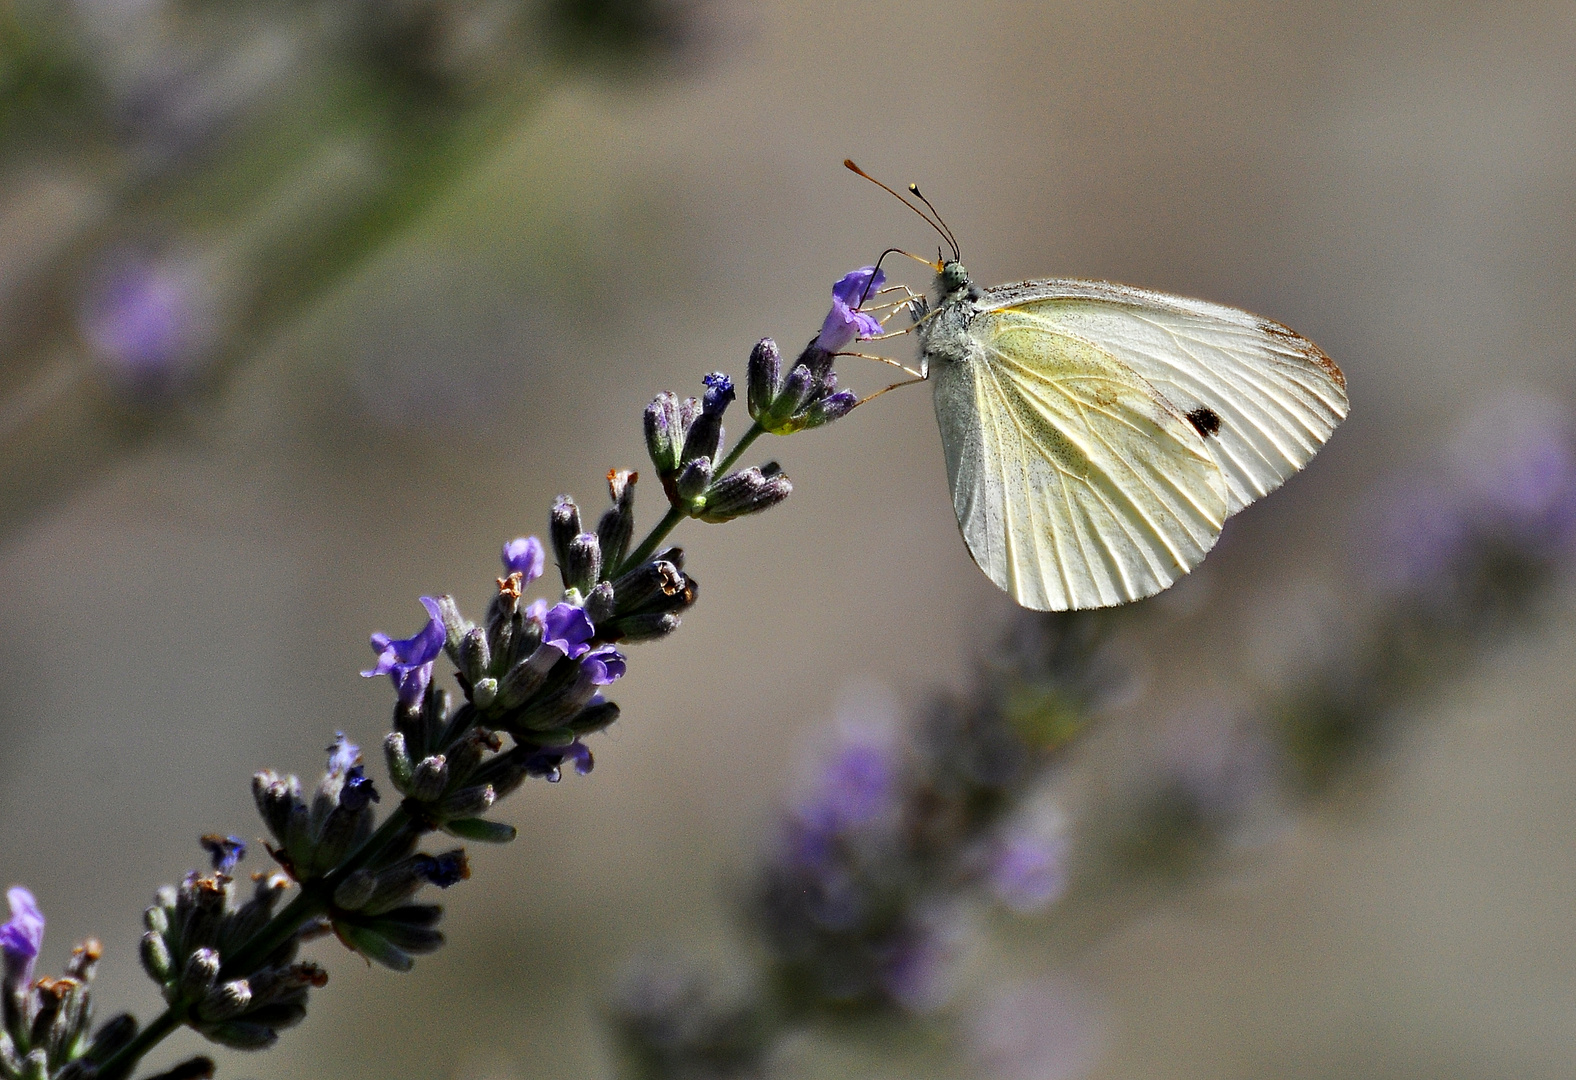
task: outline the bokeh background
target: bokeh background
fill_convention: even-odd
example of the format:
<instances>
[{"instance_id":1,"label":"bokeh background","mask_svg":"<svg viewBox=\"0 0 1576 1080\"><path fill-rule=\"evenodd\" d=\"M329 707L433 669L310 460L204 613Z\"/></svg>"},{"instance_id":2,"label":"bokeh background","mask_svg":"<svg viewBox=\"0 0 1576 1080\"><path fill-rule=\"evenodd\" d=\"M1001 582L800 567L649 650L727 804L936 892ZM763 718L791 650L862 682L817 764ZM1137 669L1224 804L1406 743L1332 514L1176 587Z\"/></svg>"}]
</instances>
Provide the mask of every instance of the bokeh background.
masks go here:
<instances>
[{"instance_id":1,"label":"bokeh background","mask_svg":"<svg viewBox=\"0 0 1576 1080\"><path fill-rule=\"evenodd\" d=\"M6 11L0 239L0 877L32 887L50 918L46 971L88 932L106 942L100 1009L152 1015L159 1003L135 962L141 907L198 860L197 833L258 833L247 780L261 766L313 774L335 729L375 747L387 725L387 685L360 679L368 632L417 626L416 595L448 591L480 610L504 539L541 530L559 491L599 506L604 471L643 464L638 412L656 390L695 391L706 370L742 371L758 336L796 342L815 332L833 279L894 243L923 253L935 239L916 218L839 166L846 155L895 184L918 179L960 237L968 267L984 283L1048 275L1109 278L1248 307L1316 340L1348 373L1353 413L1303 475L1233 520L1209 562L1132 624L1133 689L1084 738L1053 796L1075 823L1134 796L1169 760L1222 754L1219 731L1331 653L1372 603L1373 507L1399 470L1428 468L1480 417L1503 432L1576 400L1576 13L1569 4L980 3L526 4L425 0L385 4L82 0ZM1007 1062L941 1025L918 1034L823 1031L794 1042L781 1065L790 1075L1114 1077L1568 1077L1576 1067L1576 726L1576 620L1556 594L1540 618L1480 649L1318 798L1281 797L1188 873L981 928L955 1008L961 1017L1001 986L1031 986L970 1030L1060 1031L1049 1054ZM402 978L319 944L334 977L303 1025L265 1056L220 1055L221 1075L512 1078L614 1075L601 1006L628 957L653 945L736 969L748 944L733 901L781 797L842 702L888 694L899 713L968 680L1018 615L971 564L956 534L927 390L914 387L752 457L781 456L796 492L767 516L680 531L705 596L673 639L637 648L591 776L529 786L506 805L518 842L473 853L474 879L444 896L450 945ZM845 360L843 384L875 390L887 372Z\"/></svg>"}]
</instances>

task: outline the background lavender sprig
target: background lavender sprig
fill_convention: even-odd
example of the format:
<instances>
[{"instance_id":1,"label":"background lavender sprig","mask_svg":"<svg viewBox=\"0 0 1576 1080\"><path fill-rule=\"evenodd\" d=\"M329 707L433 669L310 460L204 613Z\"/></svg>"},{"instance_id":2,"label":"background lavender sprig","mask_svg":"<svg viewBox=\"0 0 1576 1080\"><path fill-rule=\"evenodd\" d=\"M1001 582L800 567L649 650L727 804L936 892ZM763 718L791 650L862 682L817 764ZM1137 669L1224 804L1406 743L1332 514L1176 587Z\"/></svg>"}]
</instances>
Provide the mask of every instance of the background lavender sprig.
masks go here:
<instances>
[{"instance_id":1,"label":"background lavender sprig","mask_svg":"<svg viewBox=\"0 0 1576 1080\"><path fill-rule=\"evenodd\" d=\"M1156 609L1142 604L1114 611L1019 616L1001 645L983 658L970 694L936 696L903 721L871 722L868 709L841 716L805 782L790 792L738 903L751 936L754 973L731 995L715 991L716 977L682 960L639 961L609 1000L609 1027L628 1074L641 1080L719 1080L768 1074L796 1031L881 1034L883 1046L926 1042L924 1019L953 1001L984 910L1033 917L1062 902L1051 916L1061 951L1088 949L1179 886L1231 861L1219 858L1266 805L1288 814L1354 773L1409 714L1511 633L1531 628L1569 596L1559 587L1576 562L1576 432L1567 409L1521 394L1498 403L1464 426L1427 468L1393 475L1357 516L1354 552L1371 590L1362 629L1331 628L1324 662L1244 707L1197 702L1176 719L1188 726L1162 735L1158 767L1136 784L1100 780L1071 812L1045 799L1048 791L1076 789L1078 739L1133 683L1126 670ZM1077 988L1053 980L1005 991L980 1015L973 1062L995 1076L1078 1075L1090 1065L1096 1020Z\"/></svg>"}]
</instances>

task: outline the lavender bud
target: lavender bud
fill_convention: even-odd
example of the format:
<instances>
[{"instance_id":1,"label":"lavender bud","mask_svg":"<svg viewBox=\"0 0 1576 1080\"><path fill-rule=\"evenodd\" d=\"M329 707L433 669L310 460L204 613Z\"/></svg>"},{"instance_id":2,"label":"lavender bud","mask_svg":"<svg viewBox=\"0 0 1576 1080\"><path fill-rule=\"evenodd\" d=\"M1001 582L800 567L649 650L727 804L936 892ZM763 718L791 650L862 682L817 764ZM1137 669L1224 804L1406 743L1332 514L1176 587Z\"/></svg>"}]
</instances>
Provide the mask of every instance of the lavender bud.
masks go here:
<instances>
[{"instance_id":1,"label":"lavender bud","mask_svg":"<svg viewBox=\"0 0 1576 1080\"><path fill-rule=\"evenodd\" d=\"M492 785L480 785L460 789L442 801L438 808L439 817L443 819L476 817L492 807L497 797Z\"/></svg>"},{"instance_id":2,"label":"lavender bud","mask_svg":"<svg viewBox=\"0 0 1576 1080\"><path fill-rule=\"evenodd\" d=\"M742 516L761 512L783 501L792 491L792 484L774 461L758 468L751 468L725 476L714 485L708 494L704 509L699 516L701 520L714 523L723 522Z\"/></svg>"},{"instance_id":3,"label":"lavender bud","mask_svg":"<svg viewBox=\"0 0 1576 1080\"><path fill-rule=\"evenodd\" d=\"M477 708L485 711L491 708L498 696L500 688L499 680L490 677L479 680L474 686L471 697L472 702Z\"/></svg>"},{"instance_id":4,"label":"lavender bud","mask_svg":"<svg viewBox=\"0 0 1576 1080\"><path fill-rule=\"evenodd\" d=\"M579 510L573 499L566 495L561 495L555 500L550 515L550 524L549 533L556 560L561 570L569 564L569 548L576 536L583 532Z\"/></svg>"},{"instance_id":5,"label":"lavender bud","mask_svg":"<svg viewBox=\"0 0 1576 1080\"><path fill-rule=\"evenodd\" d=\"M301 804L299 780L294 776L283 778L270 770L263 770L253 776L253 793L259 812L270 831L280 842L285 843L293 810Z\"/></svg>"},{"instance_id":6,"label":"lavender bud","mask_svg":"<svg viewBox=\"0 0 1576 1080\"><path fill-rule=\"evenodd\" d=\"M190 1001L206 995L216 982L221 966L219 954L211 948L201 948L196 950L188 957L180 979L180 994Z\"/></svg>"},{"instance_id":7,"label":"lavender bud","mask_svg":"<svg viewBox=\"0 0 1576 1080\"><path fill-rule=\"evenodd\" d=\"M633 505L634 487L639 475L632 471L610 470L607 476L610 494L614 505L605 512L598 525L597 532L604 567L610 569L617 567L624 559L633 536L634 524Z\"/></svg>"},{"instance_id":8,"label":"lavender bud","mask_svg":"<svg viewBox=\"0 0 1576 1080\"><path fill-rule=\"evenodd\" d=\"M770 424L762 423L769 431L778 432L804 407L816 390L816 379L808 367L801 363L793 368L784 382L782 390L773 403L769 413Z\"/></svg>"},{"instance_id":9,"label":"lavender bud","mask_svg":"<svg viewBox=\"0 0 1576 1080\"><path fill-rule=\"evenodd\" d=\"M602 565L602 557L600 545L597 535L593 533L580 533L571 540L565 552L565 559L561 563L561 572L566 589L577 589L582 595L590 591L600 577Z\"/></svg>"},{"instance_id":10,"label":"lavender bud","mask_svg":"<svg viewBox=\"0 0 1576 1080\"><path fill-rule=\"evenodd\" d=\"M769 415L778 390L781 373L781 352L772 338L762 338L752 350L748 363L747 374L747 407L752 418L758 421Z\"/></svg>"},{"instance_id":11,"label":"lavender bud","mask_svg":"<svg viewBox=\"0 0 1576 1080\"><path fill-rule=\"evenodd\" d=\"M567 726L577 738L589 734L606 729L620 717L620 708L615 702L603 701L588 706L572 719Z\"/></svg>"},{"instance_id":12,"label":"lavender bud","mask_svg":"<svg viewBox=\"0 0 1576 1080\"><path fill-rule=\"evenodd\" d=\"M227 1020L246 1011L252 1003L251 988L245 979L225 981L214 987L197 1006L197 1014L200 1019L211 1022Z\"/></svg>"},{"instance_id":13,"label":"lavender bud","mask_svg":"<svg viewBox=\"0 0 1576 1080\"><path fill-rule=\"evenodd\" d=\"M398 732L392 732L386 738L384 743L386 766L393 786L402 794L409 794L412 780L414 765L408 752L404 735Z\"/></svg>"},{"instance_id":14,"label":"lavender bud","mask_svg":"<svg viewBox=\"0 0 1576 1080\"><path fill-rule=\"evenodd\" d=\"M667 598L680 594L684 588L685 577L673 563L663 559L658 559L640 565L618 579L613 585L619 613L630 613L641 609L655 597Z\"/></svg>"},{"instance_id":15,"label":"lavender bud","mask_svg":"<svg viewBox=\"0 0 1576 1080\"><path fill-rule=\"evenodd\" d=\"M203 1034L210 1039L232 1049L248 1051L265 1049L272 1046L279 1038L277 1031L272 1025L239 1020L232 1020L215 1024L204 1029Z\"/></svg>"},{"instance_id":16,"label":"lavender bud","mask_svg":"<svg viewBox=\"0 0 1576 1080\"><path fill-rule=\"evenodd\" d=\"M517 832L515 828L504 823L476 818L463 818L448 821L441 827L448 833L467 840L490 843L508 843L515 839Z\"/></svg>"},{"instance_id":17,"label":"lavender bud","mask_svg":"<svg viewBox=\"0 0 1576 1080\"><path fill-rule=\"evenodd\" d=\"M491 652L486 632L477 626L468 630L463 636L457 648L456 662L467 681L473 685L486 675L491 665Z\"/></svg>"},{"instance_id":18,"label":"lavender bud","mask_svg":"<svg viewBox=\"0 0 1576 1080\"><path fill-rule=\"evenodd\" d=\"M377 888L378 880L376 873L363 869L350 874L336 889L333 898L334 904L341 909L348 911L360 910L371 898Z\"/></svg>"},{"instance_id":19,"label":"lavender bud","mask_svg":"<svg viewBox=\"0 0 1576 1080\"><path fill-rule=\"evenodd\" d=\"M114 1016L102 1024L94 1034L86 1057L94 1063L102 1062L130 1042L137 1035L138 1023L129 1013L122 1013Z\"/></svg>"},{"instance_id":20,"label":"lavender bud","mask_svg":"<svg viewBox=\"0 0 1576 1080\"><path fill-rule=\"evenodd\" d=\"M431 802L441 797L448 783L449 771L446 759L443 755L432 755L416 764L411 781L411 797L423 802Z\"/></svg>"},{"instance_id":21,"label":"lavender bud","mask_svg":"<svg viewBox=\"0 0 1576 1080\"><path fill-rule=\"evenodd\" d=\"M445 632L445 647L452 661L461 665L459 650L460 641L473 625L461 615L452 596L445 594L436 598L436 603L439 610L439 617Z\"/></svg>"},{"instance_id":22,"label":"lavender bud","mask_svg":"<svg viewBox=\"0 0 1576 1080\"><path fill-rule=\"evenodd\" d=\"M678 570L683 570L685 565L685 552L681 547L673 546L659 551L653 556L653 560L671 562Z\"/></svg>"},{"instance_id":23,"label":"lavender bud","mask_svg":"<svg viewBox=\"0 0 1576 1080\"><path fill-rule=\"evenodd\" d=\"M612 617L617 609L615 590L611 582L601 581L587 595L584 605L584 611L594 626Z\"/></svg>"},{"instance_id":24,"label":"lavender bud","mask_svg":"<svg viewBox=\"0 0 1576 1080\"><path fill-rule=\"evenodd\" d=\"M49 1080L49 1072L47 1051L43 1048L38 1048L29 1052L23 1060L19 1074L19 1080Z\"/></svg>"},{"instance_id":25,"label":"lavender bud","mask_svg":"<svg viewBox=\"0 0 1576 1080\"><path fill-rule=\"evenodd\" d=\"M152 980L162 985L168 982L171 976L173 961L166 940L162 934L151 930L142 936L140 944L140 959L145 970Z\"/></svg>"},{"instance_id":26,"label":"lavender bud","mask_svg":"<svg viewBox=\"0 0 1576 1080\"><path fill-rule=\"evenodd\" d=\"M159 906L151 906L144 911L144 924L147 930L163 935L169 931L169 917L167 908Z\"/></svg>"},{"instance_id":27,"label":"lavender bud","mask_svg":"<svg viewBox=\"0 0 1576 1080\"><path fill-rule=\"evenodd\" d=\"M644 427L649 455L659 474L668 475L679 467L681 450L687 433L687 425L681 419L679 403L675 395L664 390L647 407L644 414Z\"/></svg>"},{"instance_id":28,"label":"lavender bud","mask_svg":"<svg viewBox=\"0 0 1576 1080\"><path fill-rule=\"evenodd\" d=\"M858 401L856 395L851 391L841 391L815 401L806 411L804 422L805 429L823 426L844 417L854 408Z\"/></svg>"},{"instance_id":29,"label":"lavender bud","mask_svg":"<svg viewBox=\"0 0 1576 1080\"><path fill-rule=\"evenodd\" d=\"M531 657L517 663L504 677L498 688L498 698L503 708L514 708L523 702L546 682L551 665L541 659L543 651L539 648Z\"/></svg>"},{"instance_id":30,"label":"lavender bud","mask_svg":"<svg viewBox=\"0 0 1576 1080\"><path fill-rule=\"evenodd\" d=\"M621 642L634 642L655 640L666 636L676 630L680 624L679 616L669 613L661 614L637 614L619 618L613 625L618 636L614 639Z\"/></svg>"},{"instance_id":31,"label":"lavender bud","mask_svg":"<svg viewBox=\"0 0 1576 1080\"><path fill-rule=\"evenodd\" d=\"M688 461L674 481L674 490L680 505L687 509L689 504L701 496L711 484L714 466L710 457L699 457Z\"/></svg>"}]
</instances>

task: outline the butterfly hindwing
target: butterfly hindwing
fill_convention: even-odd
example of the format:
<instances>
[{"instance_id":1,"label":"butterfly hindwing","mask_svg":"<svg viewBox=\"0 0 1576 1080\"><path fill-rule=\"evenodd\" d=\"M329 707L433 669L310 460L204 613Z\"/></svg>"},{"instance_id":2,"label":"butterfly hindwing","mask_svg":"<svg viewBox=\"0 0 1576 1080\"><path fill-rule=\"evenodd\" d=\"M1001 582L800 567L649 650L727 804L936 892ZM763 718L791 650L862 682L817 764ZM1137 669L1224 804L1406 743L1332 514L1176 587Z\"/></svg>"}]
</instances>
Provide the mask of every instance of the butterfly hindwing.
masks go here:
<instances>
[{"instance_id":1,"label":"butterfly hindwing","mask_svg":"<svg viewBox=\"0 0 1576 1080\"><path fill-rule=\"evenodd\" d=\"M942 365L936 372L936 405L959 524L973 558L993 581L1026 607L1055 610L1114 605L1164 590L1201 560L1217 538L1229 502L1226 483L1197 428L1112 353L1081 337L1049 330L1039 316L1009 308L981 313L967 331L980 348L970 363Z\"/></svg>"},{"instance_id":2,"label":"butterfly hindwing","mask_svg":"<svg viewBox=\"0 0 1576 1080\"><path fill-rule=\"evenodd\" d=\"M1311 342L1283 326L1237 309L1106 282L1050 279L990 289L983 306L1030 320L1047 332L1069 335L1093 344L1139 375L1184 416L1192 415L1229 488L1228 515L1275 489L1311 458L1349 411L1345 380L1338 367Z\"/></svg>"}]
</instances>

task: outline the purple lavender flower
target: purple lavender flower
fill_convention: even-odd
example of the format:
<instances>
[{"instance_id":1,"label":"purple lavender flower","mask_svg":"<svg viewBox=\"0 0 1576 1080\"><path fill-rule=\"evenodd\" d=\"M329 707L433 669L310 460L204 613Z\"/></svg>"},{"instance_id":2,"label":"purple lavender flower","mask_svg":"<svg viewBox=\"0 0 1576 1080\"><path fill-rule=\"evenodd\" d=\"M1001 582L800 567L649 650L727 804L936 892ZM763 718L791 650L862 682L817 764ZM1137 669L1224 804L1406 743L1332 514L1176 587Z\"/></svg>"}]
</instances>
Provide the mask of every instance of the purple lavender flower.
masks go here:
<instances>
[{"instance_id":1,"label":"purple lavender flower","mask_svg":"<svg viewBox=\"0 0 1576 1080\"><path fill-rule=\"evenodd\" d=\"M577 739L566 745L541 748L526 759L525 766L528 775L542 777L553 784L561 780L561 767L565 761L572 760L577 773L585 776L595 767L591 750Z\"/></svg>"},{"instance_id":2,"label":"purple lavender flower","mask_svg":"<svg viewBox=\"0 0 1576 1080\"><path fill-rule=\"evenodd\" d=\"M832 288L833 301L816 341L818 347L828 353L836 353L859 337L872 337L881 333L881 325L876 318L858 309L863 300L880 289L885 282L885 275L873 266L867 266L843 276Z\"/></svg>"},{"instance_id":3,"label":"purple lavender flower","mask_svg":"<svg viewBox=\"0 0 1576 1080\"><path fill-rule=\"evenodd\" d=\"M594 634L594 628L589 618L582 609L566 603L560 603L547 610L545 601L536 601L527 610L528 617L540 619L543 625L542 644L554 647L571 659L579 658L591 648L588 643Z\"/></svg>"},{"instance_id":4,"label":"purple lavender flower","mask_svg":"<svg viewBox=\"0 0 1576 1080\"><path fill-rule=\"evenodd\" d=\"M213 867L218 873L229 874L240 860L244 858L246 851L246 845L244 841L232 835L209 834L201 837L199 841L201 847L209 853Z\"/></svg>"},{"instance_id":5,"label":"purple lavender flower","mask_svg":"<svg viewBox=\"0 0 1576 1080\"><path fill-rule=\"evenodd\" d=\"M26 887L16 886L7 891L11 918L0 927L0 958L3 958L4 986L7 991L31 985L35 961L41 948L46 922L33 894Z\"/></svg>"},{"instance_id":6,"label":"purple lavender flower","mask_svg":"<svg viewBox=\"0 0 1576 1080\"><path fill-rule=\"evenodd\" d=\"M502 552L502 559L506 572L510 574L519 573L522 577L522 583L529 583L540 577L544 573L545 559L545 550L538 538L532 536L513 539L505 545Z\"/></svg>"},{"instance_id":7,"label":"purple lavender flower","mask_svg":"<svg viewBox=\"0 0 1576 1080\"><path fill-rule=\"evenodd\" d=\"M1377 520L1370 528L1373 578L1388 589L1422 594L1461 584L1457 578L1488 545L1499 545L1533 562L1545 563L1568 556L1576 545L1576 427L1568 410L1553 402L1523 394L1511 394L1469 421L1433 468L1392 485L1379 496Z\"/></svg>"},{"instance_id":8,"label":"purple lavender flower","mask_svg":"<svg viewBox=\"0 0 1576 1080\"><path fill-rule=\"evenodd\" d=\"M430 616L427 624L410 639L396 640L378 631L371 636L372 650L379 655L375 668L360 673L364 677L388 674L396 686L400 704L409 707L420 701L430 683L434 661L444 647L445 635L439 606L433 598L423 596L420 601Z\"/></svg>"},{"instance_id":9,"label":"purple lavender flower","mask_svg":"<svg viewBox=\"0 0 1576 1080\"><path fill-rule=\"evenodd\" d=\"M107 260L90 289L80 314L80 330L102 360L119 376L143 389L166 389L189 373L213 338L212 297L197 267L177 260L123 252Z\"/></svg>"},{"instance_id":10,"label":"purple lavender flower","mask_svg":"<svg viewBox=\"0 0 1576 1080\"><path fill-rule=\"evenodd\" d=\"M1026 914L1041 910L1060 896L1066 889L1069 843L1065 835L1045 828L1020 824L1006 829L993 846L987 870L987 882L991 891L1002 904L1019 913Z\"/></svg>"},{"instance_id":11,"label":"purple lavender flower","mask_svg":"<svg viewBox=\"0 0 1576 1080\"><path fill-rule=\"evenodd\" d=\"M581 672L583 677L588 677L591 684L597 686L609 685L624 675L626 670L626 658L612 646L603 646L585 655L581 660Z\"/></svg>"},{"instance_id":12,"label":"purple lavender flower","mask_svg":"<svg viewBox=\"0 0 1576 1080\"><path fill-rule=\"evenodd\" d=\"M919 913L917 920L903 931L882 965L879 977L882 989L896 1004L911 1012L929 1013L944 1005L951 996L954 987L957 955L960 951L964 929L956 912L937 908Z\"/></svg>"}]
</instances>

